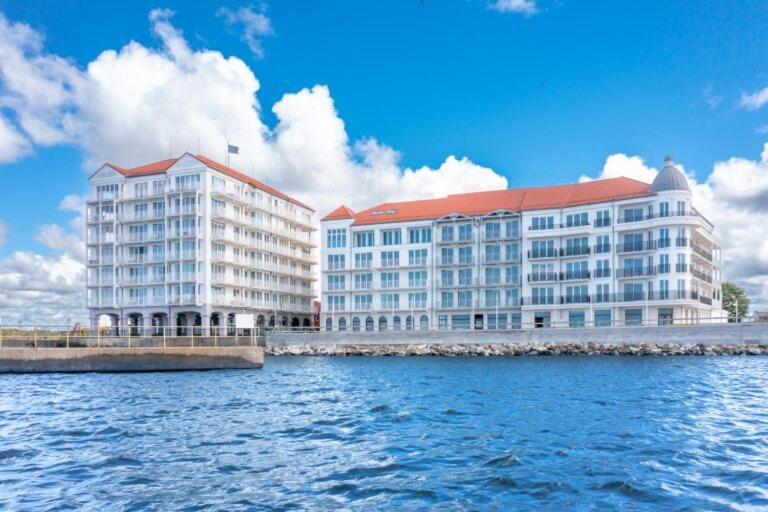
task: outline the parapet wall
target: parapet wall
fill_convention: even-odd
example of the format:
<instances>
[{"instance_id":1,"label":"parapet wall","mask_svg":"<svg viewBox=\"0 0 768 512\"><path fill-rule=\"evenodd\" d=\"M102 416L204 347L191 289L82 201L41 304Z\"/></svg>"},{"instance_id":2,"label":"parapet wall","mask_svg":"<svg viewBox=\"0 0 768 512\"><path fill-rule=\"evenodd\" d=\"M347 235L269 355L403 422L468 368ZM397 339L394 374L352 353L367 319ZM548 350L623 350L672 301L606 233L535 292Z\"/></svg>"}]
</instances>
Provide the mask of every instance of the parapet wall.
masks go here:
<instances>
[{"instance_id":1,"label":"parapet wall","mask_svg":"<svg viewBox=\"0 0 768 512\"><path fill-rule=\"evenodd\" d=\"M233 369L262 368L263 364L263 349L259 347L171 347L133 348L121 347L57 348L0 348L0 373L84 372L122 372Z\"/></svg>"},{"instance_id":2,"label":"parapet wall","mask_svg":"<svg viewBox=\"0 0 768 512\"><path fill-rule=\"evenodd\" d=\"M711 325L620 327L549 328L495 331L489 330L423 331L419 330L411 331L362 332L344 331L303 333L299 332L272 332L266 336L267 347L304 346L385 345L446 344L492 344L496 345L515 344L583 344L587 343L608 344L668 344L721 346L728 345L739 346L768 344L768 323L732 323Z\"/></svg>"}]
</instances>

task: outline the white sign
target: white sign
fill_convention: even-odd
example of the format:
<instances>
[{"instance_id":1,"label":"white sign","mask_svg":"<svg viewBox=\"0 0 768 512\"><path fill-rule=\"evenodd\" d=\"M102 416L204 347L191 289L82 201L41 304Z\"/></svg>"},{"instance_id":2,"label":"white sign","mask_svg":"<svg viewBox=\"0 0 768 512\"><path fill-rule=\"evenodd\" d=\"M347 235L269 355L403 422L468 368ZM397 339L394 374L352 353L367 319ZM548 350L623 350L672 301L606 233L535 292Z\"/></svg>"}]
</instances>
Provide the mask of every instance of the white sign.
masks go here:
<instances>
[{"instance_id":1,"label":"white sign","mask_svg":"<svg viewBox=\"0 0 768 512\"><path fill-rule=\"evenodd\" d=\"M237 329L253 329L255 324L254 318L254 314L235 314L235 325Z\"/></svg>"}]
</instances>

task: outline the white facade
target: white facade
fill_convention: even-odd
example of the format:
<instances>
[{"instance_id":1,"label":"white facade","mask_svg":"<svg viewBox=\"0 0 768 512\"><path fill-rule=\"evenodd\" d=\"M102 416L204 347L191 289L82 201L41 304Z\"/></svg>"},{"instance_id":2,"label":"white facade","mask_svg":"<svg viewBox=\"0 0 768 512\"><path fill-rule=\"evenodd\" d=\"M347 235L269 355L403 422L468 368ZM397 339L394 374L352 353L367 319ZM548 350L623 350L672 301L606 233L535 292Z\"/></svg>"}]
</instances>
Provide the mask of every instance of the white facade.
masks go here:
<instances>
[{"instance_id":1,"label":"white facade","mask_svg":"<svg viewBox=\"0 0 768 512\"><path fill-rule=\"evenodd\" d=\"M694 210L689 190L668 190L642 197L554 209L515 211L499 210L471 218L457 213L433 220L356 225L353 219L330 220L321 222L322 264L322 302L321 329L359 329L462 328L488 329L542 326L626 325L687 322L722 316L720 284L720 245L711 224ZM414 228L426 234L413 239Z\"/></svg>"},{"instance_id":2,"label":"white facade","mask_svg":"<svg viewBox=\"0 0 768 512\"><path fill-rule=\"evenodd\" d=\"M90 194L87 203L87 299L91 324L95 326L100 316L109 315L113 325L141 327L159 332L166 326L177 327L182 335L192 327L206 335L210 328L221 334L232 327L236 313L253 313L259 325L309 326L312 318L315 248L312 210L266 187L259 187L208 165L192 155L185 154L164 171L125 174L106 164L89 179Z\"/></svg>"}]
</instances>

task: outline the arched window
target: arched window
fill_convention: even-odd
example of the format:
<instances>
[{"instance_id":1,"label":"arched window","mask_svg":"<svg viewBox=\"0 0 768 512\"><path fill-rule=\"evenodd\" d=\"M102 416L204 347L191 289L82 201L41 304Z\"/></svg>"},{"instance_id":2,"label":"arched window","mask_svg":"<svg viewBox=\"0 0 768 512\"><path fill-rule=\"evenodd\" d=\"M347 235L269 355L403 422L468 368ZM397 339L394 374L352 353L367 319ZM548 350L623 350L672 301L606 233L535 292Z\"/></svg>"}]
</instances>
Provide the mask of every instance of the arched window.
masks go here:
<instances>
[{"instance_id":1,"label":"arched window","mask_svg":"<svg viewBox=\"0 0 768 512\"><path fill-rule=\"evenodd\" d=\"M365 327L366 331L370 331L369 332L374 330L374 322L373 318L369 316L369 317L366 318L365 323Z\"/></svg>"},{"instance_id":2,"label":"arched window","mask_svg":"<svg viewBox=\"0 0 768 512\"><path fill-rule=\"evenodd\" d=\"M354 332L359 332L361 327L360 317L354 317L352 321L352 328Z\"/></svg>"},{"instance_id":3,"label":"arched window","mask_svg":"<svg viewBox=\"0 0 768 512\"><path fill-rule=\"evenodd\" d=\"M395 316L393 319L393 330L398 331L401 329L401 320L399 316Z\"/></svg>"},{"instance_id":4,"label":"arched window","mask_svg":"<svg viewBox=\"0 0 768 512\"><path fill-rule=\"evenodd\" d=\"M423 330L428 330L429 326L429 321L427 316L423 314L420 318L420 329Z\"/></svg>"},{"instance_id":5,"label":"arched window","mask_svg":"<svg viewBox=\"0 0 768 512\"><path fill-rule=\"evenodd\" d=\"M338 324L338 330L341 331L346 331L347 323L346 318L343 318L343 317L339 319Z\"/></svg>"},{"instance_id":6,"label":"arched window","mask_svg":"<svg viewBox=\"0 0 768 512\"><path fill-rule=\"evenodd\" d=\"M386 317L382 316L381 316L378 323L379 325L379 331L386 331L387 329L387 321Z\"/></svg>"},{"instance_id":7,"label":"arched window","mask_svg":"<svg viewBox=\"0 0 768 512\"><path fill-rule=\"evenodd\" d=\"M326 319L326 328L325 326L326 331L332 331L333 325L332 317L331 319L330 317Z\"/></svg>"},{"instance_id":8,"label":"arched window","mask_svg":"<svg viewBox=\"0 0 768 512\"><path fill-rule=\"evenodd\" d=\"M410 315L409 314L406 318L406 330L410 330L409 331L414 329L414 321L412 316Z\"/></svg>"}]
</instances>

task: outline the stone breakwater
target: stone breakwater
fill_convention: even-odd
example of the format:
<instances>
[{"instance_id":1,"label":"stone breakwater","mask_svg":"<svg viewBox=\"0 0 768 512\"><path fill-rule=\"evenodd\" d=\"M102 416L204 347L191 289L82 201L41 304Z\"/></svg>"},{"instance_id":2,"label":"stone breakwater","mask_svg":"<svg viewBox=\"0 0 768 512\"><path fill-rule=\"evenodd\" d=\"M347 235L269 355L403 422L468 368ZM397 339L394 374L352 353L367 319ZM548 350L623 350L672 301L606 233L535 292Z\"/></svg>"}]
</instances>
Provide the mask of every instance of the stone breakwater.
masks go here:
<instances>
[{"instance_id":1,"label":"stone breakwater","mask_svg":"<svg viewBox=\"0 0 768 512\"><path fill-rule=\"evenodd\" d=\"M588 343L554 344L531 344L527 343L515 344L405 344L357 345L353 344L337 345L307 345L267 346L264 350L265 355L278 356L544 356L567 355L593 356L600 355L639 356L705 355L768 355L768 344L722 345L687 344L601 344L590 342Z\"/></svg>"}]
</instances>

